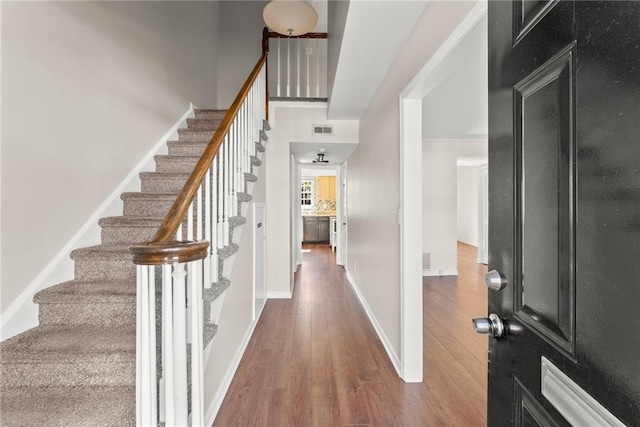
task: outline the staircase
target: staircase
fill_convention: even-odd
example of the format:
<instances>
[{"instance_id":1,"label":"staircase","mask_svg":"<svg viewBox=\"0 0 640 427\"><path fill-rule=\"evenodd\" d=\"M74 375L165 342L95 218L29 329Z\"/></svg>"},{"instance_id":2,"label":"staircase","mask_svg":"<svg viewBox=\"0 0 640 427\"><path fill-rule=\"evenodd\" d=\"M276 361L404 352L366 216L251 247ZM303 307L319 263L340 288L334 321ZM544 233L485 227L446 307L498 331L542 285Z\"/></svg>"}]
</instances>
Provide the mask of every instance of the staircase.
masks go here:
<instances>
[{"instance_id":1,"label":"staircase","mask_svg":"<svg viewBox=\"0 0 640 427\"><path fill-rule=\"evenodd\" d=\"M0 426L127 426L136 424L136 269L129 250L131 244L149 241L160 226L199 158L224 116L225 110L195 110L195 118L188 119L187 128L179 130L179 140L168 142L168 155L156 156L156 172L141 172L141 192L122 194L124 216L103 218L98 222L102 230L101 245L73 250L71 257L75 263L75 279L37 292L33 300L39 304L39 326L7 340L0 345L1 364L0 369ZM222 274L224 261L239 249L233 241L233 228L246 222L242 216L229 218L230 244L217 250L219 263L218 276L211 287L203 290L204 319L210 319L211 305L231 284ZM245 173L245 192L238 192L238 204L245 203L251 200L246 184L257 179L253 173ZM203 341L205 348L215 334L217 325L205 321ZM257 156L251 156L251 167L261 166L261 162ZM255 143L257 152L265 151L261 141ZM263 131L260 140L267 139Z\"/></svg>"}]
</instances>

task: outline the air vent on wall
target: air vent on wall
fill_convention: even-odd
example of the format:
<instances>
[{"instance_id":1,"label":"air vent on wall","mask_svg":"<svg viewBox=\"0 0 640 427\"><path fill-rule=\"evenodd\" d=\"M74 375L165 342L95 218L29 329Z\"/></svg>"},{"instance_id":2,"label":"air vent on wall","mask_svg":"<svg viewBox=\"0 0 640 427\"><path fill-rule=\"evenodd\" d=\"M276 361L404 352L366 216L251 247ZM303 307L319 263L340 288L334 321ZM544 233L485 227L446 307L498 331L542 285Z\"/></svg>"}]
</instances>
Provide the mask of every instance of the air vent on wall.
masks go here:
<instances>
[{"instance_id":1,"label":"air vent on wall","mask_svg":"<svg viewBox=\"0 0 640 427\"><path fill-rule=\"evenodd\" d=\"M327 125L313 125L313 134L332 135L333 131L333 126Z\"/></svg>"}]
</instances>

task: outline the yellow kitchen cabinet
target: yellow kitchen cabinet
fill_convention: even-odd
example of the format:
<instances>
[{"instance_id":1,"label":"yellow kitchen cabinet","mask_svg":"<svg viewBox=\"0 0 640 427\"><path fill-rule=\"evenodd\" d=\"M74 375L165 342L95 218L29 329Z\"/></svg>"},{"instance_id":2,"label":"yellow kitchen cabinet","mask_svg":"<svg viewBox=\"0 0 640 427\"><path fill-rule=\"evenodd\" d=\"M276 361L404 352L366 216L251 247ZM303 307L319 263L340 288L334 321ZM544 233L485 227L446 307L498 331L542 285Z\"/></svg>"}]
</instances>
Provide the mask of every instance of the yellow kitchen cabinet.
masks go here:
<instances>
[{"instance_id":1,"label":"yellow kitchen cabinet","mask_svg":"<svg viewBox=\"0 0 640 427\"><path fill-rule=\"evenodd\" d=\"M336 177L334 176L330 176L329 179L329 196L328 200L336 201Z\"/></svg>"},{"instance_id":2,"label":"yellow kitchen cabinet","mask_svg":"<svg viewBox=\"0 0 640 427\"><path fill-rule=\"evenodd\" d=\"M335 183L336 183L335 176L319 176L317 180L317 196L318 200L328 200L335 201L336 197Z\"/></svg>"}]
</instances>

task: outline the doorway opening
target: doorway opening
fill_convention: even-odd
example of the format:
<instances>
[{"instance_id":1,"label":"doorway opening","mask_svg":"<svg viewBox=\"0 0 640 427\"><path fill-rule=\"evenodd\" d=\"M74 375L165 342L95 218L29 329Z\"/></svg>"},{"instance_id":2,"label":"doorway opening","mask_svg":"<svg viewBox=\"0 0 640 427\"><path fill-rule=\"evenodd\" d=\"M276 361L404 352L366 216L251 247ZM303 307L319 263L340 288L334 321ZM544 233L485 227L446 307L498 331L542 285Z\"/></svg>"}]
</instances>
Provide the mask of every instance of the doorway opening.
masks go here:
<instances>
[{"instance_id":1,"label":"doorway opening","mask_svg":"<svg viewBox=\"0 0 640 427\"><path fill-rule=\"evenodd\" d=\"M423 361L432 356L426 350L437 344L422 323L431 315L428 311L424 298L432 297L423 287L423 276L453 283L466 279L459 276L458 211L458 158L486 159L487 123L487 32L486 3L480 2L467 16L414 78L400 95L401 129L401 267L402 315L401 346L403 378L407 381L418 382L423 380ZM480 221L479 207L475 212L467 212L466 224L471 224L475 215L476 228ZM443 299L444 309L454 316L455 301ZM477 253L474 248L474 267L485 268L477 263ZM484 149L474 144L481 141L485 143ZM473 333L469 327L469 332L458 332L464 336ZM415 176L424 177L416 181ZM487 357L485 351L480 357ZM413 237L418 233L422 238ZM416 199L415 194L423 195Z\"/></svg>"}]
</instances>

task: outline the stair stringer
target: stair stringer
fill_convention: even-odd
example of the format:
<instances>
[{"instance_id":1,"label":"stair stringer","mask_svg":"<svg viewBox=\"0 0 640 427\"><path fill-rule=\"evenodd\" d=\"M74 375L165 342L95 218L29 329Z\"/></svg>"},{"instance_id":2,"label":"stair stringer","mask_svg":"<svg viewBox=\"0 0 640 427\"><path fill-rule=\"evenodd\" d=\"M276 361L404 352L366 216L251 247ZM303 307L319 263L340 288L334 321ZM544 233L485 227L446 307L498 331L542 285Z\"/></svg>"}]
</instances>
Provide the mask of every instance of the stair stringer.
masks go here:
<instances>
[{"instance_id":1,"label":"stair stringer","mask_svg":"<svg viewBox=\"0 0 640 427\"><path fill-rule=\"evenodd\" d=\"M216 336L206 348L204 356L205 366L205 424L212 424L226 393L258 320L253 314L253 228L254 218L250 203L244 202L241 205L240 215L246 219L245 223L234 228L232 241L241 248L226 261L223 274L230 280L231 284L212 305L212 315L219 326ZM247 182L247 193L252 195L252 202L264 202L266 191L265 182L266 170L264 163L264 139L256 155L262 166L253 165L253 173L258 177L256 182Z\"/></svg>"}]
</instances>

